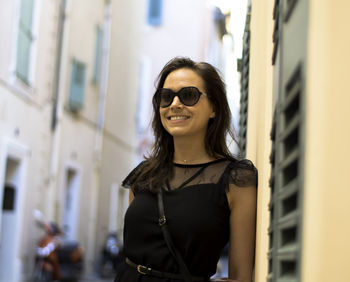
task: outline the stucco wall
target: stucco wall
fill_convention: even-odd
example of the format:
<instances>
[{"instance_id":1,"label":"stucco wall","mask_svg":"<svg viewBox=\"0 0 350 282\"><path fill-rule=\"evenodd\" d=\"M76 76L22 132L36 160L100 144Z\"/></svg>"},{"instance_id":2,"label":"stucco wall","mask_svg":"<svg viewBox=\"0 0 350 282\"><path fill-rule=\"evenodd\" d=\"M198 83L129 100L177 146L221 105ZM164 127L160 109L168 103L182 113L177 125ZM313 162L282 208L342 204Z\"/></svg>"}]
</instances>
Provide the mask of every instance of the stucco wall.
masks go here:
<instances>
[{"instance_id":1,"label":"stucco wall","mask_svg":"<svg viewBox=\"0 0 350 282\"><path fill-rule=\"evenodd\" d=\"M310 9L308 33L307 91L306 112L306 137L304 211L303 240L302 275L302 281L348 281L350 277L350 272L347 261L350 250L350 226L348 218L350 213L348 181L350 152L350 132L349 127L350 113L349 109L350 101L350 89L348 76L350 61L349 51L350 47L350 39L348 35L349 17L347 12L350 8L350 4L346 1L319 1L309 0Z\"/></svg>"}]
</instances>

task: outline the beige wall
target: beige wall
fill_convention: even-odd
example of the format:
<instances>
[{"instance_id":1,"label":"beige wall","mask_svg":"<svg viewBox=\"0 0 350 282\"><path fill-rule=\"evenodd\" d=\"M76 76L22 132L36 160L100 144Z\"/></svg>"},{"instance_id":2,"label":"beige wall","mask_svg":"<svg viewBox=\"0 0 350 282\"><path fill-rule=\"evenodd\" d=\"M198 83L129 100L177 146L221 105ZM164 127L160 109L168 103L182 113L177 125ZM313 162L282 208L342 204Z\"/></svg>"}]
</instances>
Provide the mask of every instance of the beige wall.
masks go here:
<instances>
[{"instance_id":1,"label":"beige wall","mask_svg":"<svg viewBox=\"0 0 350 282\"><path fill-rule=\"evenodd\" d=\"M57 223L62 224L65 205L65 194L67 183L66 174L67 168L73 168L79 175L80 179L79 188L77 218L77 240L85 247L86 259L85 272L91 272L95 258L95 233L99 183L97 167L98 163L96 148L96 128L98 113L98 102L100 93L98 85L94 84L92 80L95 60L96 25L103 25L104 17L104 1L94 1L72 0L67 2L62 51L59 102L60 114L55 134L57 140L53 144L53 151L59 154L57 161L51 158L51 162L57 162L57 168L52 172L56 180L54 187L55 191L52 199L53 211L53 217ZM71 80L72 62L74 58L86 64L85 92L83 109L77 113L72 113L68 107L68 102Z\"/></svg>"},{"instance_id":2,"label":"beige wall","mask_svg":"<svg viewBox=\"0 0 350 282\"><path fill-rule=\"evenodd\" d=\"M108 93L106 107L106 112L105 129L113 136L132 147L135 147L135 114L137 105L139 69L140 51L140 43L141 29L143 21L143 14L142 5L139 7L139 1L134 0L130 1L122 0L112 1L112 19L111 34L109 70Z\"/></svg>"},{"instance_id":3,"label":"beige wall","mask_svg":"<svg viewBox=\"0 0 350 282\"><path fill-rule=\"evenodd\" d=\"M67 74L65 97L65 101L67 101L69 93L70 78L71 72L71 64L73 59L76 59L85 63L87 67L86 72L86 79L84 103L84 107L81 115L93 123L96 122L97 116L99 93L99 85L93 82L93 75L95 59L95 52L96 30L97 24L103 29L104 11L104 1L68 0L69 4L67 18L69 24L67 32L68 34L67 40L69 45L65 59L67 64L66 76Z\"/></svg>"},{"instance_id":4,"label":"beige wall","mask_svg":"<svg viewBox=\"0 0 350 282\"><path fill-rule=\"evenodd\" d=\"M348 181L350 152L350 113L349 109L350 101L349 71L350 61L350 39L348 34L350 2L346 1L322 1L310 0L307 73L306 128L305 174L303 238L302 281L350 281L350 269L348 264L350 249L350 226L349 221L350 207L349 203L350 193Z\"/></svg>"},{"instance_id":5,"label":"beige wall","mask_svg":"<svg viewBox=\"0 0 350 282\"><path fill-rule=\"evenodd\" d=\"M205 1L199 0L188 1L184 0L170 1L172 0L165 0L163 5L163 19L161 25L154 27L146 25L146 15L144 18L143 54L152 58L153 72L152 80L154 80L166 62L176 56L188 56L195 60L205 60L208 52L209 54L209 42L206 42L208 34L207 34L210 29L210 21L208 24L208 19L212 14Z\"/></svg>"},{"instance_id":6,"label":"beige wall","mask_svg":"<svg viewBox=\"0 0 350 282\"><path fill-rule=\"evenodd\" d=\"M255 275L256 282L266 281L267 273L268 230L269 224L269 216L268 205L270 197L270 191L269 184L270 172L269 157L271 150L270 134L272 121L272 74L273 70L271 62L272 52L272 42L271 37L273 25L272 18L272 8L274 0L264 1L252 1L251 20L250 70L249 77L248 125L247 128L247 158L252 160L258 169L259 174L257 224Z\"/></svg>"},{"instance_id":7,"label":"beige wall","mask_svg":"<svg viewBox=\"0 0 350 282\"><path fill-rule=\"evenodd\" d=\"M96 251L100 251L110 227L109 225L110 215L119 229L122 226L124 213L127 207L126 203L128 196L128 191L124 192L123 199L116 200L118 206L115 213L111 212L111 190L112 186L117 186L124 191L120 183L135 164L136 156L136 120L135 116L138 103L140 50L141 30L143 22L144 6L137 0L119 0L117 1L111 1L111 33L109 67L108 82L105 118L105 126L104 130L100 185L99 190L98 209L96 229ZM122 202L126 204L123 207L118 205ZM121 195L118 191L118 196Z\"/></svg>"}]
</instances>

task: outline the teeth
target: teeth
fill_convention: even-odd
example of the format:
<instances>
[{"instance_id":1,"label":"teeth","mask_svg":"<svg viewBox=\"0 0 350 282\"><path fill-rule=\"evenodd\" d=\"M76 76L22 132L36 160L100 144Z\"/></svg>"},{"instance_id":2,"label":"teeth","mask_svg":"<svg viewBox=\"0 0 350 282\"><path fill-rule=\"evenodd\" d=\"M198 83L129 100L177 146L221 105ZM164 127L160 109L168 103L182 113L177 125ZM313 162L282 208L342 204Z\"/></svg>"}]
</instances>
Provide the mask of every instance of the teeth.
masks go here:
<instances>
[{"instance_id":1,"label":"teeth","mask_svg":"<svg viewBox=\"0 0 350 282\"><path fill-rule=\"evenodd\" d=\"M185 116L172 116L171 115L170 120L176 120L187 119L187 117Z\"/></svg>"}]
</instances>

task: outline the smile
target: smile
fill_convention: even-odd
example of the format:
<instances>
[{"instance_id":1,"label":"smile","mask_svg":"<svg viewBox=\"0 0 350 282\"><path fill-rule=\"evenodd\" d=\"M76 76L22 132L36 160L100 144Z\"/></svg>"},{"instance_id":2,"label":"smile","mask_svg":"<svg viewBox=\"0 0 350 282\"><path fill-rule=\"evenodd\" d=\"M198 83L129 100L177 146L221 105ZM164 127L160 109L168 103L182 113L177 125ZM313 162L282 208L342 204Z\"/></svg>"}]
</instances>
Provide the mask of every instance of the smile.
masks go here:
<instances>
[{"instance_id":1,"label":"smile","mask_svg":"<svg viewBox=\"0 0 350 282\"><path fill-rule=\"evenodd\" d=\"M190 118L187 116L171 116L167 118L169 119L167 120L185 120Z\"/></svg>"}]
</instances>

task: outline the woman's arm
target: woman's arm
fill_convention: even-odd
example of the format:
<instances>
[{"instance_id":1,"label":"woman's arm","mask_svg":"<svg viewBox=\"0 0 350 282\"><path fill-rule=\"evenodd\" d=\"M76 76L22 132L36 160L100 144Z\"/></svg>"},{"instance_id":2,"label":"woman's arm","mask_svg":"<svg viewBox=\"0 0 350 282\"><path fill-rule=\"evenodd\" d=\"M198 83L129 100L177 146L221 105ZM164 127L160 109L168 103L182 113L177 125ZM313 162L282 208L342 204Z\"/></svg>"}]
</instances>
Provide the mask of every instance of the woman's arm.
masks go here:
<instances>
[{"instance_id":1,"label":"woman's arm","mask_svg":"<svg viewBox=\"0 0 350 282\"><path fill-rule=\"evenodd\" d=\"M254 262L255 246L256 215L257 193L257 188L254 186L244 187L240 187L230 184L227 194L228 199L231 212L230 215L230 239L229 250L229 278L237 280L241 282L252 282L252 274Z\"/></svg>"}]
</instances>

